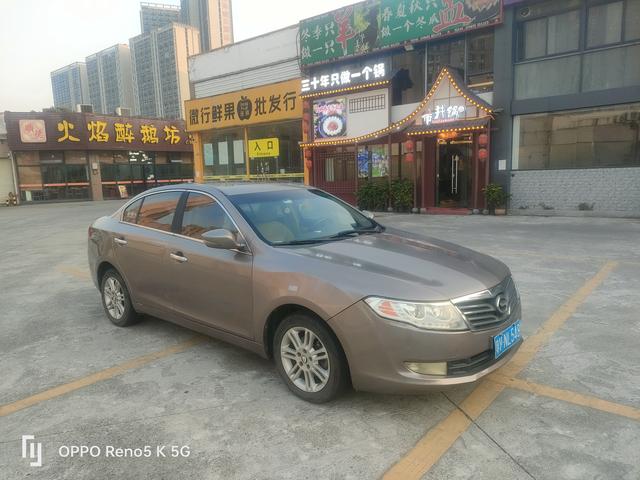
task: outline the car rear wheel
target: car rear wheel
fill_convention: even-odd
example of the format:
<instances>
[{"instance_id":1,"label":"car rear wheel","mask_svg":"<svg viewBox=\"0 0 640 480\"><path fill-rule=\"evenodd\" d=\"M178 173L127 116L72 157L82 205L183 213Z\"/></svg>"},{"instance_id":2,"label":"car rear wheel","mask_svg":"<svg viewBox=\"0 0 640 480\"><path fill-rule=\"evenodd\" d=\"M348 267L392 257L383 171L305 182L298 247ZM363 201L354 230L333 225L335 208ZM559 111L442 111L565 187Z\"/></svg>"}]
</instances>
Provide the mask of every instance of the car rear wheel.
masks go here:
<instances>
[{"instance_id":1,"label":"car rear wheel","mask_svg":"<svg viewBox=\"0 0 640 480\"><path fill-rule=\"evenodd\" d=\"M115 270L111 269L102 276L101 287L102 301L105 312L110 321L116 325L121 327L125 327L136 323L139 319L138 315L133 308L131 302L129 293L121 276Z\"/></svg>"},{"instance_id":2,"label":"car rear wheel","mask_svg":"<svg viewBox=\"0 0 640 480\"><path fill-rule=\"evenodd\" d=\"M320 320L304 314L293 314L285 319L278 327L274 336L273 350L278 371L290 390L302 399L315 403L324 403L337 397L344 389L348 382L348 369L346 359L337 341L330 331Z\"/></svg>"}]
</instances>

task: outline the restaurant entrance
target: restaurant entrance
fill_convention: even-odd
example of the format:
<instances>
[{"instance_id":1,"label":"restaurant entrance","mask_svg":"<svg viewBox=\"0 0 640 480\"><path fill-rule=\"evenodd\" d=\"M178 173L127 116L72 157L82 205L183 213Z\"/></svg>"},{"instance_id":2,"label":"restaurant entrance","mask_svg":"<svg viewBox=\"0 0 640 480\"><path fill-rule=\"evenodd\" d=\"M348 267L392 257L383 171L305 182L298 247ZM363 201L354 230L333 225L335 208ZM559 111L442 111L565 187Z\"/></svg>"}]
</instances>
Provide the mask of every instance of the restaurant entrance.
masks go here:
<instances>
[{"instance_id":1,"label":"restaurant entrance","mask_svg":"<svg viewBox=\"0 0 640 480\"><path fill-rule=\"evenodd\" d=\"M472 170L471 166L472 150L472 142L471 135L462 135L451 139L438 139L437 148L437 155L436 176L437 181L436 198L436 206L444 208L468 208L470 204L472 181Z\"/></svg>"}]
</instances>

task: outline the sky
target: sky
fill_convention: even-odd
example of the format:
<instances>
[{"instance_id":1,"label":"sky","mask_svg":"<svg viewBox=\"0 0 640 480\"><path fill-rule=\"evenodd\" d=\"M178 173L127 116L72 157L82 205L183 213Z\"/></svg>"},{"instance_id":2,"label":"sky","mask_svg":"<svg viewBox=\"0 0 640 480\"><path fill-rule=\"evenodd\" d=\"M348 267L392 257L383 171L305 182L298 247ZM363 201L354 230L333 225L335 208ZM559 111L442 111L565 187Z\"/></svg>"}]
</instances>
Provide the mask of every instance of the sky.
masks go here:
<instances>
[{"instance_id":1,"label":"sky","mask_svg":"<svg viewBox=\"0 0 640 480\"><path fill-rule=\"evenodd\" d=\"M39 110L53 105L50 78L51 71L77 61L84 61L86 56L118 43L128 43L129 38L140 35L139 0L2 0L2 14L0 18L0 111L24 111ZM320 1L302 0L232 0L235 41L242 40L297 23L301 20L355 2L355 0L324 0ZM179 0L156 0L153 2L179 5Z\"/></svg>"}]
</instances>

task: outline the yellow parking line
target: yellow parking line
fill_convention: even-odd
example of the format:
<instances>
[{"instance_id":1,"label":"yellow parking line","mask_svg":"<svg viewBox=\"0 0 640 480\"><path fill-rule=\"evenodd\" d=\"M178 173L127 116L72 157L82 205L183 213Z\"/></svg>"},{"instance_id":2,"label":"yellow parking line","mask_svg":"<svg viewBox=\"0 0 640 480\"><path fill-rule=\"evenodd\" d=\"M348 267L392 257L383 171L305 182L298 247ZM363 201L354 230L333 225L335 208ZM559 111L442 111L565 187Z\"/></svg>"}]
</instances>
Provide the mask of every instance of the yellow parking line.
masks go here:
<instances>
[{"instance_id":1,"label":"yellow parking line","mask_svg":"<svg viewBox=\"0 0 640 480\"><path fill-rule=\"evenodd\" d=\"M495 373L489 376L490 380L505 386L505 387L512 388L578 405L587 407L640 421L640 409L604 400L593 396L585 395L575 392L539 384L525 380L505 376L499 373Z\"/></svg>"},{"instance_id":2,"label":"yellow parking line","mask_svg":"<svg viewBox=\"0 0 640 480\"><path fill-rule=\"evenodd\" d=\"M613 261L608 261L604 265L595 275L588 280L562 305L543 324L534 335L526 339L522 346L507 365L501 368L500 374L510 377L514 377L524 369L531 361L542 346L546 344L553 334L562 327L569 318L574 314L577 309L588 297L608 276L617 266L619 262Z\"/></svg>"},{"instance_id":3,"label":"yellow parking line","mask_svg":"<svg viewBox=\"0 0 640 480\"><path fill-rule=\"evenodd\" d=\"M0 417L8 415L37 404L66 394L104 380L110 379L127 371L141 367L151 362L188 349L205 341L207 337L200 336L198 335L179 343L165 349L150 353L127 361L117 365L76 380L44 391L11 403L0 406Z\"/></svg>"},{"instance_id":4,"label":"yellow parking line","mask_svg":"<svg viewBox=\"0 0 640 480\"><path fill-rule=\"evenodd\" d=\"M432 467L468 427L471 421L457 408L423 437L410 452L387 471L383 478L387 480L403 479L401 480L419 479ZM549 317L535 334L525 340L521 347L508 364L499 370L503 376L514 376L522 370L555 332L563 325L586 299L607 277L616 266L617 262L609 261L592 277L585 282L574 294ZM506 386L485 378L459 407L474 420L486 410L503 390ZM468 422L463 422L458 418L462 415Z\"/></svg>"},{"instance_id":5,"label":"yellow parking line","mask_svg":"<svg viewBox=\"0 0 640 480\"><path fill-rule=\"evenodd\" d=\"M59 265L55 267L57 271L73 276L80 279L86 280L90 279L89 271L66 265Z\"/></svg>"}]
</instances>

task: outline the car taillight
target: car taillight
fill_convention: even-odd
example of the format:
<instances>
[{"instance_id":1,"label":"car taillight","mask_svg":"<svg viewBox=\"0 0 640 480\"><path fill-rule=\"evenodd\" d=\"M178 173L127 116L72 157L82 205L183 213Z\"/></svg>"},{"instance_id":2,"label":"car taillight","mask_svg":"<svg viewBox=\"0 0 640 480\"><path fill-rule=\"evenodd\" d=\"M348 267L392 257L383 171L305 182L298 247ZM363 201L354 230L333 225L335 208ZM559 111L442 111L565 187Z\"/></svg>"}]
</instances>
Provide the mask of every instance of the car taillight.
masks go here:
<instances>
[{"instance_id":1,"label":"car taillight","mask_svg":"<svg viewBox=\"0 0 640 480\"><path fill-rule=\"evenodd\" d=\"M94 231L94 229L90 226L88 229L88 238L91 239L93 235Z\"/></svg>"}]
</instances>

